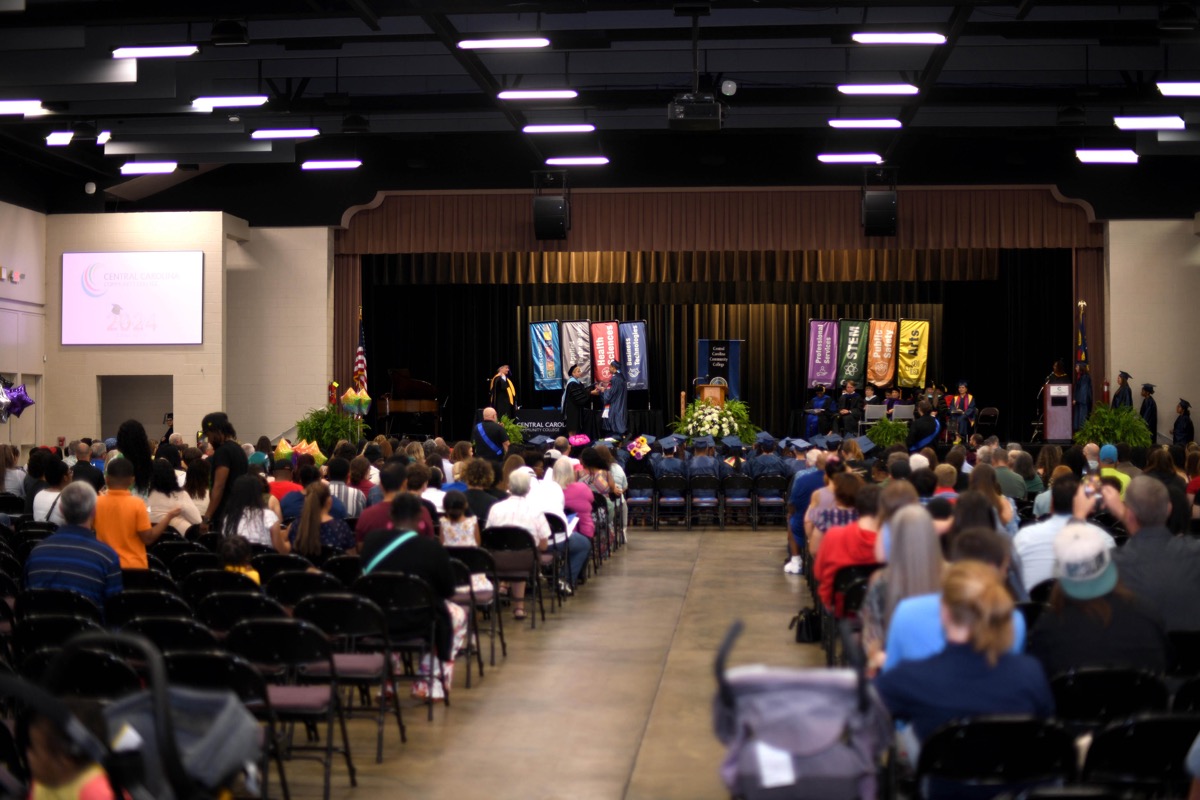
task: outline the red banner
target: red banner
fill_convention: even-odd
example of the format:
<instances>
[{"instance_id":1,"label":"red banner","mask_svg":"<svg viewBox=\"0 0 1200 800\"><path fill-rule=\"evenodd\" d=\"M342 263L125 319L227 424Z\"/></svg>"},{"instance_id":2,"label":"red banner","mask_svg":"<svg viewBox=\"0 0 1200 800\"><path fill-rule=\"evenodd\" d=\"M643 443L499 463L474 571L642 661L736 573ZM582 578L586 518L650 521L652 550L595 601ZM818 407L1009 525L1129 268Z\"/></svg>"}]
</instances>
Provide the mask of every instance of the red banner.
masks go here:
<instances>
[{"instance_id":1,"label":"red banner","mask_svg":"<svg viewBox=\"0 0 1200 800\"><path fill-rule=\"evenodd\" d=\"M619 338L617 321L592 323L591 327L593 370L593 381L602 382L609 380L610 375L609 363L619 358Z\"/></svg>"}]
</instances>

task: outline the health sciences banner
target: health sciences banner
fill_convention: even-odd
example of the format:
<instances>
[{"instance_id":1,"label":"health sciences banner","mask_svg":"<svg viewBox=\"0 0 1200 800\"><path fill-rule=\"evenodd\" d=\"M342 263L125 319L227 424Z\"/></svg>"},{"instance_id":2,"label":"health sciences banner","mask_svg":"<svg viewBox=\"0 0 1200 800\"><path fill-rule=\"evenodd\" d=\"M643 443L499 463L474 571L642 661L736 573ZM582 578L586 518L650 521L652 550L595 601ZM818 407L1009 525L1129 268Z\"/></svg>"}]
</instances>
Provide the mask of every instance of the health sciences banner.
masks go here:
<instances>
[{"instance_id":1,"label":"health sciences banner","mask_svg":"<svg viewBox=\"0 0 1200 800\"><path fill-rule=\"evenodd\" d=\"M574 320L561 322L561 345L562 361L565 370L569 370L572 366L577 365L581 367L580 379L585 385L589 385L593 382L591 361L592 357L590 326L590 320Z\"/></svg>"},{"instance_id":2,"label":"health sciences banner","mask_svg":"<svg viewBox=\"0 0 1200 800\"><path fill-rule=\"evenodd\" d=\"M702 378L706 376L709 383L714 383L717 378L721 379L727 384L726 399L740 399L740 389L742 362L740 353L743 340L719 340L699 339L698 344L698 369Z\"/></svg>"},{"instance_id":3,"label":"health sciences banner","mask_svg":"<svg viewBox=\"0 0 1200 800\"><path fill-rule=\"evenodd\" d=\"M837 384L842 385L848 380L853 380L860 389L864 386L867 346L867 337L869 324L867 320L850 320L844 319L839 321L839 341L840 367L838 371Z\"/></svg>"},{"instance_id":4,"label":"health sciences banner","mask_svg":"<svg viewBox=\"0 0 1200 800\"><path fill-rule=\"evenodd\" d=\"M831 320L809 320L808 366L807 373L808 386L812 387L820 384L828 386L835 384L837 377L838 322Z\"/></svg>"},{"instance_id":5,"label":"health sciences banner","mask_svg":"<svg viewBox=\"0 0 1200 800\"><path fill-rule=\"evenodd\" d=\"M533 377L535 390L544 391L561 390L564 377L560 347L559 320L530 322L530 350L533 361Z\"/></svg>"},{"instance_id":6,"label":"health sciences banner","mask_svg":"<svg viewBox=\"0 0 1200 800\"><path fill-rule=\"evenodd\" d=\"M627 388L631 390L648 390L648 363L646 346L646 324L643 320L633 322L623 322L618 325L621 345L621 359L626 372Z\"/></svg>"},{"instance_id":7,"label":"health sciences banner","mask_svg":"<svg viewBox=\"0 0 1200 800\"><path fill-rule=\"evenodd\" d=\"M869 323L869 348L867 368L867 380L878 387L885 387L892 383L895 371L895 357L897 326L896 321L871 319Z\"/></svg>"},{"instance_id":8,"label":"health sciences banner","mask_svg":"<svg viewBox=\"0 0 1200 800\"><path fill-rule=\"evenodd\" d=\"M921 320L910 320L900 319L899 328L898 387L921 388L925 386L927 365L929 330L930 322Z\"/></svg>"},{"instance_id":9,"label":"health sciences banner","mask_svg":"<svg viewBox=\"0 0 1200 800\"><path fill-rule=\"evenodd\" d=\"M590 328L592 343L593 373L596 382L603 382L608 380L611 373L609 365L611 361L617 360L619 351L618 330L618 321L607 321L591 324Z\"/></svg>"}]
</instances>

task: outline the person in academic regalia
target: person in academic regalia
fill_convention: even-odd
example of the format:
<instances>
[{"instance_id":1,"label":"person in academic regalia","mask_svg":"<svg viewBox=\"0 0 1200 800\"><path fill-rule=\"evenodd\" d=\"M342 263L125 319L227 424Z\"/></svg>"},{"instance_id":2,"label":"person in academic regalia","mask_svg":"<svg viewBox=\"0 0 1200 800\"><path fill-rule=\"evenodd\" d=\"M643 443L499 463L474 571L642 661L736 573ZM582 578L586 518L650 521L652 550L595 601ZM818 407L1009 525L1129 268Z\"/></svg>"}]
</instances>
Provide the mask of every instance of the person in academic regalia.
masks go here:
<instances>
[{"instance_id":1,"label":"person in academic regalia","mask_svg":"<svg viewBox=\"0 0 1200 800\"><path fill-rule=\"evenodd\" d=\"M1173 444L1185 447L1195 439L1195 433L1193 423L1190 417L1190 403L1181 398L1177 407L1178 416L1174 424L1172 434Z\"/></svg>"},{"instance_id":2,"label":"person in academic regalia","mask_svg":"<svg viewBox=\"0 0 1200 800\"><path fill-rule=\"evenodd\" d=\"M582 368L578 365L572 365L569 371L569 377L563 392L561 402L561 410L564 415L567 434L569 436L582 431L583 412L591 405L591 394L589 390L580 379Z\"/></svg>"},{"instance_id":3,"label":"person in academic regalia","mask_svg":"<svg viewBox=\"0 0 1200 800\"><path fill-rule=\"evenodd\" d=\"M954 396L951 408L951 413L957 420L958 440L968 440L973 425L978 413L978 409L974 398L968 391L968 386L966 380L960 380L958 387L958 394Z\"/></svg>"},{"instance_id":4,"label":"person in academic regalia","mask_svg":"<svg viewBox=\"0 0 1200 800\"><path fill-rule=\"evenodd\" d=\"M868 405L882 405L884 402L884 398L878 394L876 388L873 384L867 383L864 387L864 394L863 403L864 407Z\"/></svg>"},{"instance_id":5,"label":"person in academic regalia","mask_svg":"<svg viewBox=\"0 0 1200 800\"><path fill-rule=\"evenodd\" d=\"M1124 371L1120 371L1118 377L1118 387L1111 401L1111 407L1115 409L1122 407L1132 407L1132 393L1128 382L1132 376Z\"/></svg>"},{"instance_id":6,"label":"person in academic regalia","mask_svg":"<svg viewBox=\"0 0 1200 800\"><path fill-rule=\"evenodd\" d=\"M1046 382L1049 384L1070 384L1072 381L1070 375L1067 373L1064 361L1058 358L1052 366L1052 372L1048 377Z\"/></svg>"},{"instance_id":7,"label":"person in academic regalia","mask_svg":"<svg viewBox=\"0 0 1200 800\"><path fill-rule=\"evenodd\" d=\"M517 404L515 385L510 375L510 366L503 365L498 368L497 372L490 381L489 396L489 405L496 410L498 416L507 416L515 421Z\"/></svg>"},{"instance_id":8,"label":"person in academic regalia","mask_svg":"<svg viewBox=\"0 0 1200 800\"><path fill-rule=\"evenodd\" d=\"M816 393L813 397L809 407L816 413L809 414L816 420L817 431L823 435L830 433L834 426L836 410L836 404L833 398L826 394L826 389L824 385L818 383L815 387Z\"/></svg>"},{"instance_id":9,"label":"person in academic regalia","mask_svg":"<svg viewBox=\"0 0 1200 800\"><path fill-rule=\"evenodd\" d=\"M1084 362L1076 362L1076 374L1073 395L1073 427L1076 431L1082 428L1086 422L1087 418L1091 413L1093 404L1093 389L1088 365Z\"/></svg>"},{"instance_id":10,"label":"person in academic regalia","mask_svg":"<svg viewBox=\"0 0 1200 800\"><path fill-rule=\"evenodd\" d=\"M1143 383L1141 391L1142 402L1139 413L1149 428L1153 442L1157 440L1157 406L1154 396L1155 387L1153 384Z\"/></svg>"},{"instance_id":11,"label":"person in academic regalia","mask_svg":"<svg viewBox=\"0 0 1200 800\"><path fill-rule=\"evenodd\" d=\"M627 430L627 386L625 376L620 372L621 366L619 362L615 360L610 363L610 377L608 385L602 393L606 414L602 423L604 430L618 437L623 437Z\"/></svg>"},{"instance_id":12,"label":"person in academic regalia","mask_svg":"<svg viewBox=\"0 0 1200 800\"><path fill-rule=\"evenodd\" d=\"M857 391L856 383L852 380L847 380L844 390L838 401L838 427L842 435L847 438L857 436L859 424L863 416L863 402L862 397Z\"/></svg>"}]
</instances>

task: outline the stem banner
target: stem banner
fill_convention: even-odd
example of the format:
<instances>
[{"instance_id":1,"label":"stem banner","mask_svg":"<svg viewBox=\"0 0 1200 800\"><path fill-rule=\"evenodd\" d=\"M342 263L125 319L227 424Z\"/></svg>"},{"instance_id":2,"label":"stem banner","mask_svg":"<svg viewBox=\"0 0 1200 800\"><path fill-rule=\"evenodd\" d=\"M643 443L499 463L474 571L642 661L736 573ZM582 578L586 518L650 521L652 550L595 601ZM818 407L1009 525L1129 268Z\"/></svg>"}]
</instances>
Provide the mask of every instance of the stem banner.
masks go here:
<instances>
[{"instance_id":1,"label":"stem banner","mask_svg":"<svg viewBox=\"0 0 1200 800\"><path fill-rule=\"evenodd\" d=\"M840 367L838 371L837 383L840 387L848 380L853 380L860 389L864 384L867 349L867 341L869 322L865 320L839 320L839 341Z\"/></svg>"}]
</instances>

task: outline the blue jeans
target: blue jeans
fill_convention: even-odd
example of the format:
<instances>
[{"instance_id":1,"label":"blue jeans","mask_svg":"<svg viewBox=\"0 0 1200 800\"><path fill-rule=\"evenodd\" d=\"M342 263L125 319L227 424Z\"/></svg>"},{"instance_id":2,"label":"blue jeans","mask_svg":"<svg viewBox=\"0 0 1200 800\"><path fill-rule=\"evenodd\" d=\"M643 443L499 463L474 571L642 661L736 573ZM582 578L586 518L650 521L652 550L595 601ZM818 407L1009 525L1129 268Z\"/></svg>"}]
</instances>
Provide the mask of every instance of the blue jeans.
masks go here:
<instances>
[{"instance_id":1,"label":"blue jeans","mask_svg":"<svg viewBox=\"0 0 1200 800\"><path fill-rule=\"evenodd\" d=\"M583 571L591 552L592 542L589 538L577 532L572 532L566 542L567 568L568 572L562 578L570 583L574 583ZM563 545L561 543L553 546L561 549Z\"/></svg>"}]
</instances>

